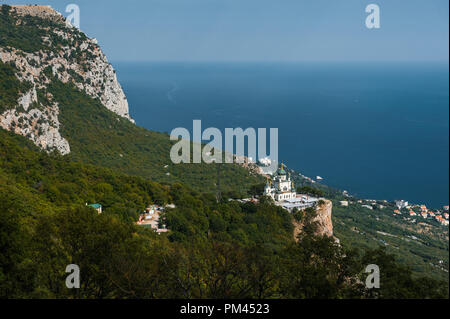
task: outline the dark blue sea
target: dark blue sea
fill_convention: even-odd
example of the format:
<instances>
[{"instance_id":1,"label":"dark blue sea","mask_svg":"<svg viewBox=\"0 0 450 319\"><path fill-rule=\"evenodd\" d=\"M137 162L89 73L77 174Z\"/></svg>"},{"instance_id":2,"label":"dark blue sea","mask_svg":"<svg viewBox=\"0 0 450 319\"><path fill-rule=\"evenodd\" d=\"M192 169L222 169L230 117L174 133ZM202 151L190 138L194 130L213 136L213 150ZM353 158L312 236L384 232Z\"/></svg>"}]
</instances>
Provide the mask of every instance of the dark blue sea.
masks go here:
<instances>
[{"instance_id":1,"label":"dark blue sea","mask_svg":"<svg viewBox=\"0 0 450 319\"><path fill-rule=\"evenodd\" d=\"M187 127L191 132L193 119L201 119L203 128L216 127L223 131L227 127L279 128L279 157L290 167L310 177L323 176L324 183L365 198L394 200L403 199L437 208L449 202L449 82L448 64L428 63L311 63L307 64L233 63L126 63L113 63L130 104L130 113L139 125L152 130L168 132L177 127Z\"/></svg>"}]
</instances>

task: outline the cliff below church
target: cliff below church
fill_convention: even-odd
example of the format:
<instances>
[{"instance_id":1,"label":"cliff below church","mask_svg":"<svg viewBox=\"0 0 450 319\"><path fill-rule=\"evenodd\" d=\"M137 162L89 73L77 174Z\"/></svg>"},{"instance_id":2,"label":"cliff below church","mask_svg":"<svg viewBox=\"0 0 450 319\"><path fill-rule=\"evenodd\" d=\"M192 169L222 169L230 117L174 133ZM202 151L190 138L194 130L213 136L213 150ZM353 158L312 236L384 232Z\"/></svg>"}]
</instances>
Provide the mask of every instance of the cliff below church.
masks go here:
<instances>
[{"instance_id":1,"label":"cliff below church","mask_svg":"<svg viewBox=\"0 0 450 319\"><path fill-rule=\"evenodd\" d=\"M332 202L329 200L323 200L323 204L316 207L316 216L312 221L317 223L317 228L316 235L321 236L333 237L332 211ZM294 227L294 237L297 241L297 237L301 232L304 226L302 222L299 222L294 219L293 223Z\"/></svg>"}]
</instances>

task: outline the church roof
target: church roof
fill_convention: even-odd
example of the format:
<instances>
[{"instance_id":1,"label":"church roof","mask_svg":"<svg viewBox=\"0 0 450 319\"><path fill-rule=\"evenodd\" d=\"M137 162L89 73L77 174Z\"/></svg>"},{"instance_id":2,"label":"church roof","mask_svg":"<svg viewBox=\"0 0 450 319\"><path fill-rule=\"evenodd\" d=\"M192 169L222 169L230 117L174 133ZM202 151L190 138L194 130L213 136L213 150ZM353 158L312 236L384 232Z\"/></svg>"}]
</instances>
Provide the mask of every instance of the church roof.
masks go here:
<instances>
[{"instance_id":1,"label":"church roof","mask_svg":"<svg viewBox=\"0 0 450 319\"><path fill-rule=\"evenodd\" d=\"M286 175L286 171L284 169L284 165L285 164L281 163L280 168L277 170L277 174L280 175Z\"/></svg>"}]
</instances>

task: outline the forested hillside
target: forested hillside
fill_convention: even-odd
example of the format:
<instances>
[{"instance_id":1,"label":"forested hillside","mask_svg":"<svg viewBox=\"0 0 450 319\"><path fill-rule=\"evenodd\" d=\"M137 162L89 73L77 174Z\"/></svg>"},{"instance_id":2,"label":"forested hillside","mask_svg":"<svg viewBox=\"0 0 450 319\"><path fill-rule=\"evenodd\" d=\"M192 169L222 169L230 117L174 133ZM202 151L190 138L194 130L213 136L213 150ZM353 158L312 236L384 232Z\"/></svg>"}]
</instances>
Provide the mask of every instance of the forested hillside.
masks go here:
<instances>
[{"instance_id":1,"label":"forested hillside","mask_svg":"<svg viewBox=\"0 0 450 319\"><path fill-rule=\"evenodd\" d=\"M300 217L305 225L297 243L292 238L292 215L265 199L258 204L223 201L218 204L213 195L201 194L181 184L163 185L87 164L78 163L56 154L47 154L37 149L22 137L0 130L0 296L11 298L258 298L408 298L427 297L438 298L448 296L446 283L426 278L413 279L410 270L398 264L383 250L358 252L336 244L332 238L315 236L314 211ZM137 226L133 222L140 211L150 203L170 203L174 203L176 207L165 212L164 220L171 232L159 236L151 230ZM375 292L366 290L358 279L365 280L364 266L373 262L380 266L384 286ZM70 290L65 287L65 268L70 262L79 265L83 274L82 289ZM93 201L101 201L105 205L102 215L84 204Z\"/></svg>"},{"instance_id":2,"label":"forested hillside","mask_svg":"<svg viewBox=\"0 0 450 319\"><path fill-rule=\"evenodd\" d=\"M371 201L366 202L362 199L343 195L342 191L317 183L313 183L299 176L297 172L291 171L301 192L311 193L317 196L325 196L333 201L333 223L335 236L339 238L344 245L362 250L374 249L380 246L384 246L388 252L396 256L399 261L411 268L415 276L428 276L449 282L449 247L448 228L432 220L427 220L427 223L422 223L423 219L421 218L414 222L406 219L394 213L397 208L394 203L380 200L375 202ZM349 206L341 206L341 201L349 202ZM363 204L369 204L373 209L366 208Z\"/></svg>"},{"instance_id":3,"label":"forested hillside","mask_svg":"<svg viewBox=\"0 0 450 319\"><path fill-rule=\"evenodd\" d=\"M99 165L115 169L128 174L137 175L157 181L171 183L179 181L189 185L195 189L212 191L216 190L217 174L217 166L213 164L173 164L169 156L173 143L167 134L151 131L137 126L107 110L97 101L85 95L70 84L64 84L53 78L48 90L59 102L61 114L62 134L69 141L72 151L69 157L75 160ZM221 191L226 192L232 192L237 196L246 196L251 185L263 181L263 177L250 173L246 168L234 165L222 165L221 172Z\"/></svg>"}]
</instances>

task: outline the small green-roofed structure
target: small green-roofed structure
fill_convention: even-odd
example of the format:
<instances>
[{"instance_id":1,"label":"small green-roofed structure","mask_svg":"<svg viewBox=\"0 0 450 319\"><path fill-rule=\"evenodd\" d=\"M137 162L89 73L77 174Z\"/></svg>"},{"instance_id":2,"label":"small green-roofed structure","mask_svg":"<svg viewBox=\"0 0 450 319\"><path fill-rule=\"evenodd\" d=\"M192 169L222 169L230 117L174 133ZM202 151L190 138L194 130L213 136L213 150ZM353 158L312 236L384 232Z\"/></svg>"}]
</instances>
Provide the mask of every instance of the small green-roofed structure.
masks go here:
<instances>
[{"instance_id":1,"label":"small green-roofed structure","mask_svg":"<svg viewBox=\"0 0 450 319\"><path fill-rule=\"evenodd\" d=\"M102 212L102 205L97 203L93 203L95 204L91 204L87 205L95 209L100 215Z\"/></svg>"}]
</instances>

